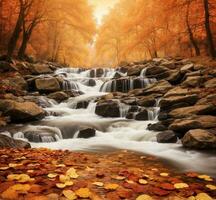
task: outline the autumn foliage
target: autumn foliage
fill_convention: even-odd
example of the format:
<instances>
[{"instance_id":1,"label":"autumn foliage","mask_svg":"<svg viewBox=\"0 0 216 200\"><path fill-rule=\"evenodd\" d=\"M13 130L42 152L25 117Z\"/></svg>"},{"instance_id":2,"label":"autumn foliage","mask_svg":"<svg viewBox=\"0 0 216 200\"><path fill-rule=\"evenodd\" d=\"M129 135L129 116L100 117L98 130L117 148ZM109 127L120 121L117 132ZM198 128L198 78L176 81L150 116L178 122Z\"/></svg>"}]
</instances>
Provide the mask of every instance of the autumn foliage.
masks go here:
<instances>
[{"instance_id":1,"label":"autumn foliage","mask_svg":"<svg viewBox=\"0 0 216 200\"><path fill-rule=\"evenodd\" d=\"M181 174L165 167L155 157L149 156L141 156L135 153L124 151L102 154L97 154L63 151L54 151L47 149L0 149L0 199L7 200L44 200L59 199L66 200L85 199L100 200L104 199L111 200L118 200L122 199L135 200L187 200L211 200L216 197L216 191L215 180L208 175L191 172Z\"/></svg>"},{"instance_id":2,"label":"autumn foliage","mask_svg":"<svg viewBox=\"0 0 216 200\"><path fill-rule=\"evenodd\" d=\"M209 17L209 24L214 42L216 46L216 2L213 0L206 1L200 0L147 0L122 0L112 10L109 15L104 18L104 22L99 31L96 46L98 63L103 64L109 63L114 65L119 64L123 61L132 61L145 59L164 56L183 56L188 57L198 55L210 55L212 54L209 42L207 38L206 25L205 10L205 3L207 3L210 16ZM215 48L214 50L214 57L215 55Z\"/></svg>"}]
</instances>

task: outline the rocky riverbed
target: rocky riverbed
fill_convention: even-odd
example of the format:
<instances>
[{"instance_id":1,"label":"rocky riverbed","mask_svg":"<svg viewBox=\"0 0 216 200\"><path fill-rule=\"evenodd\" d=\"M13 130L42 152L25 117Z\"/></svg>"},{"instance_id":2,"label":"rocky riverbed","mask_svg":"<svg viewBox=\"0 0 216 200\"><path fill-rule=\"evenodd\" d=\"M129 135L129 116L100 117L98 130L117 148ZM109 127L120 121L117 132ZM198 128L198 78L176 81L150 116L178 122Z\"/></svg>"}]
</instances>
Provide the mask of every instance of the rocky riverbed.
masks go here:
<instances>
[{"instance_id":1,"label":"rocky riverbed","mask_svg":"<svg viewBox=\"0 0 216 200\"><path fill-rule=\"evenodd\" d=\"M194 63L187 59L172 58L166 59L159 59L125 64L115 69L105 68L86 69L82 68L68 68L51 62L31 63L16 61L10 62L0 61L0 135L0 147L7 147L47 147L57 149L63 149L97 151L103 151L115 149L127 149L159 156L182 164L185 169L192 169L200 171L207 171L214 175L215 163L214 153L216 146L216 68ZM195 162L195 166L191 163ZM212 151L207 152L202 150Z\"/></svg>"}]
</instances>

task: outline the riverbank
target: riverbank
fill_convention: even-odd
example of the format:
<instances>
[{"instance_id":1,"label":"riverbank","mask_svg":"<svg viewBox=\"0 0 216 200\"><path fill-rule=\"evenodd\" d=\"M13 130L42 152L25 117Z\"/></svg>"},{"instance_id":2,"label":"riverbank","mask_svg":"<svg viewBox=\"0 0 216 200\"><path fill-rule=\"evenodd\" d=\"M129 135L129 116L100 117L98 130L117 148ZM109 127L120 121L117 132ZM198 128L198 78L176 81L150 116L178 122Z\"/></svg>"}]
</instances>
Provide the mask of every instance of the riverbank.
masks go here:
<instances>
[{"instance_id":1,"label":"riverbank","mask_svg":"<svg viewBox=\"0 0 216 200\"><path fill-rule=\"evenodd\" d=\"M215 176L216 159L215 154L216 141L215 136L216 119L215 100L215 68L194 63L190 60L175 58L177 59L158 59L126 64L116 69L102 68L91 69L77 68L65 68L54 63L28 63L17 61L13 63L4 63L1 73L1 93L0 108L2 112L0 143L1 147L16 147L27 148L31 146L35 148L45 147L53 150L57 149L77 151L102 152L125 149L158 157L172 163L180 168L182 172L189 171L195 171Z\"/></svg>"},{"instance_id":2,"label":"riverbank","mask_svg":"<svg viewBox=\"0 0 216 200\"><path fill-rule=\"evenodd\" d=\"M216 196L215 180L207 175L193 172L188 172L184 174L176 172L176 171L163 165L156 157L138 154L127 151L122 151L110 153L88 153L64 151L52 151L48 149L30 149L26 150L20 149L0 149L0 156L1 163L0 170L0 191L2 199L46 200L71 199L91 199L98 200L103 199L116 200L120 199L137 200L149 199L156 200L168 199L173 200L195 199L200 200L209 199L214 199ZM15 174L21 174L20 177Z\"/></svg>"}]
</instances>

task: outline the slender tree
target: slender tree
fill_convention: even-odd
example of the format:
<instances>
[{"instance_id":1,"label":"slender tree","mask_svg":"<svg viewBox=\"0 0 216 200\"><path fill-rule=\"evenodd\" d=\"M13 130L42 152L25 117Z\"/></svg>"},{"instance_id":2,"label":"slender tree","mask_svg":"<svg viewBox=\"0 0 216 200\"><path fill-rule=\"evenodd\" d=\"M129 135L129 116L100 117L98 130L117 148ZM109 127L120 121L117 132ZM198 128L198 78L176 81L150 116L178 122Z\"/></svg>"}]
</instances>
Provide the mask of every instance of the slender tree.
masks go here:
<instances>
[{"instance_id":1,"label":"slender tree","mask_svg":"<svg viewBox=\"0 0 216 200\"><path fill-rule=\"evenodd\" d=\"M216 54L213 38L213 36L210 24L210 20L209 5L209 1L207 0L203 0L205 15L205 24L206 36L207 44L210 56L213 58L216 58Z\"/></svg>"}]
</instances>

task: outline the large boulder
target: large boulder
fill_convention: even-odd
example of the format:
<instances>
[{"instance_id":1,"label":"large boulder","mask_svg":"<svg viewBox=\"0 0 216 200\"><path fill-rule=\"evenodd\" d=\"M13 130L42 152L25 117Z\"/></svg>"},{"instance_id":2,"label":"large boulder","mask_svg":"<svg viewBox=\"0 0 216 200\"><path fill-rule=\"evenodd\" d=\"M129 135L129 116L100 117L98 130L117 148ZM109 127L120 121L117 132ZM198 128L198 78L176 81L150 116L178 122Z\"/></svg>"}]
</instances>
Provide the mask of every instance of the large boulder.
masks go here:
<instances>
[{"instance_id":1,"label":"large boulder","mask_svg":"<svg viewBox=\"0 0 216 200\"><path fill-rule=\"evenodd\" d=\"M175 109L173 110L169 113L170 117L175 118L179 118L190 117L192 115L200 115L211 114L215 114L216 110L216 107L214 105L210 104L208 105L197 105L191 106L180 108Z\"/></svg>"},{"instance_id":2,"label":"large boulder","mask_svg":"<svg viewBox=\"0 0 216 200\"><path fill-rule=\"evenodd\" d=\"M154 83L143 89L139 89L131 90L129 93L129 95L141 96L154 95L152 94L157 95L162 95L166 93L171 89L172 89L173 86L167 81L165 80L161 80L163 81L159 81L155 83Z\"/></svg>"},{"instance_id":3,"label":"large boulder","mask_svg":"<svg viewBox=\"0 0 216 200\"><path fill-rule=\"evenodd\" d=\"M57 102L61 102L68 99L69 97L65 92L59 91L60 92L55 92L48 95L48 98L56 100Z\"/></svg>"},{"instance_id":4,"label":"large boulder","mask_svg":"<svg viewBox=\"0 0 216 200\"><path fill-rule=\"evenodd\" d=\"M145 96L141 98L137 101L137 103L139 106L148 107L152 107L156 104L156 100L154 96Z\"/></svg>"},{"instance_id":5,"label":"large boulder","mask_svg":"<svg viewBox=\"0 0 216 200\"><path fill-rule=\"evenodd\" d=\"M148 111L145 109L143 110L137 114L135 116L135 120L140 121L145 121L149 120L148 117Z\"/></svg>"},{"instance_id":6,"label":"large boulder","mask_svg":"<svg viewBox=\"0 0 216 200\"><path fill-rule=\"evenodd\" d=\"M117 101L112 100L108 100L106 101L101 101L97 102L95 113L100 116L105 117L120 117L120 113L119 102Z\"/></svg>"},{"instance_id":7,"label":"large boulder","mask_svg":"<svg viewBox=\"0 0 216 200\"><path fill-rule=\"evenodd\" d=\"M177 96L182 96L195 94L199 94L201 92L200 89L192 89L179 87L175 87L173 88L167 92L164 96L164 97L168 98L166 97Z\"/></svg>"},{"instance_id":8,"label":"large boulder","mask_svg":"<svg viewBox=\"0 0 216 200\"><path fill-rule=\"evenodd\" d=\"M135 65L131 67L128 69L127 75L130 76L139 76L140 75L143 68L145 68L145 65Z\"/></svg>"},{"instance_id":9,"label":"large boulder","mask_svg":"<svg viewBox=\"0 0 216 200\"><path fill-rule=\"evenodd\" d=\"M159 122L152 124L148 124L148 130L157 131L163 131L167 130L167 127L160 122Z\"/></svg>"},{"instance_id":10,"label":"large boulder","mask_svg":"<svg viewBox=\"0 0 216 200\"><path fill-rule=\"evenodd\" d=\"M185 105L185 104L189 106L192 105L193 105L197 102L199 98L198 95L194 94L194 95L176 96L172 96L165 98L163 98L160 102L160 106L162 110L167 109L169 109L178 104L179 105Z\"/></svg>"},{"instance_id":11,"label":"large boulder","mask_svg":"<svg viewBox=\"0 0 216 200\"><path fill-rule=\"evenodd\" d=\"M216 78L212 78L214 79L211 79L206 82L204 83L206 84L204 84L206 88L216 88Z\"/></svg>"},{"instance_id":12,"label":"large boulder","mask_svg":"<svg viewBox=\"0 0 216 200\"><path fill-rule=\"evenodd\" d=\"M31 148L31 145L27 142L20 140L16 140L12 138L5 135L0 134L0 148Z\"/></svg>"},{"instance_id":13,"label":"large boulder","mask_svg":"<svg viewBox=\"0 0 216 200\"><path fill-rule=\"evenodd\" d=\"M2 111L5 116L9 116L12 122L25 122L29 121L42 119L45 115L45 113L43 109L42 109L34 103L32 102L18 102L11 100L0 100L0 111Z\"/></svg>"},{"instance_id":14,"label":"large boulder","mask_svg":"<svg viewBox=\"0 0 216 200\"><path fill-rule=\"evenodd\" d=\"M146 77L153 78L162 79L166 78L170 76L169 70L165 67L161 66L151 66L153 67L148 67L146 70Z\"/></svg>"},{"instance_id":15,"label":"large boulder","mask_svg":"<svg viewBox=\"0 0 216 200\"><path fill-rule=\"evenodd\" d=\"M177 142L177 138L176 134L172 131L168 130L169 131L165 131L158 134L157 134L156 138L157 136L157 142L160 143L175 143Z\"/></svg>"},{"instance_id":16,"label":"large boulder","mask_svg":"<svg viewBox=\"0 0 216 200\"><path fill-rule=\"evenodd\" d=\"M207 115L202 115L204 116L187 117L189 118L182 119L178 119L173 122L169 127L169 129L178 132L182 132L184 133L192 129L200 129L216 128L216 118L215 116Z\"/></svg>"},{"instance_id":17,"label":"large boulder","mask_svg":"<svg viewBox=\"0 0 216 200\"><path fill-rule=\"evenodd\" d=\"M207 130L199 129L194 129L196 130L191 130L186 133L182 140L183 146L188 148L201 149L215 149L216 147L216 136L212 133Z\"/></svg>"},{"instance_id":18,"label":"large boulder","mask_svg":"<svg viewBox=\"0 0 216 200\"><path fill-rule=\"evenodd\" d=\"M190 76L186 78L186 79L182 84L183 87L199 87L203 85L204 79L202 76Z\"/></svg>"},{"instance_id":19,"label":"large boulder","mask_svg":"<svg viewBox=\"0 0 216 200\"><path fill-rule=\"evenodd\" d=\"M96 130L91 128L87 128L87 129L80 130L78 134L78 138L82 138L87 139L88 138L95 137L96 133Z\"/></svg>"},{"instance_id":20,"label":"large boulder","mask_svg":"<svg viewBox=\"0 0 216 200\"><path fill-rule=\"evenodd\" d=\"M36 79L35 81L35 85L36 89L42 92L53 92L60 91L61 89L60 85L57 79L52 77L50 78L44 78Z\"/></svg>"},{"instance_id":21,"label":"large boulder","mask_svg":"<svg viewBox=\"0 0 216 200\"><path fill-rule=\"evenodd\" d=\"M49 66L45 64L34 64L30 66L30 71L31 69L32 74L36 75L45 74L49 74L53 72Z\"/></svg>"}]
</instances>

